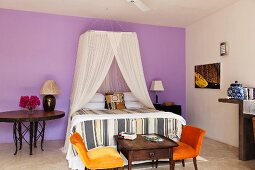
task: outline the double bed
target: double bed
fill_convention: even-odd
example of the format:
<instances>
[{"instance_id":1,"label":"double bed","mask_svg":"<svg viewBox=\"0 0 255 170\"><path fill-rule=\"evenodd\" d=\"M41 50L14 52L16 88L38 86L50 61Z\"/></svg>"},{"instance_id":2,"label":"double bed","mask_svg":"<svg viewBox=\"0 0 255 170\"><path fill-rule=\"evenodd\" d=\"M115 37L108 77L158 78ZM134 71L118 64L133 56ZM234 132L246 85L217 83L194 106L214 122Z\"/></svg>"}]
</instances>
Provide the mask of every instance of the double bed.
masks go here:
<instances>
[{"instance_id":1,"label":"double bed","mask_svg":"<svg viewBox=\"0 0 255 170\"><path fill-rule=\"evenodd\" d=\"M92 149L96 147L105 146L116 146L113 136L123 131L130 132L134 132L138 134L144 134L157 133L165 136L175 140L179 139L181 133L182 125L186 124L185 120L180 116L170 112L164 112L153 109L145 108L131 108L133 109L112 110L108 110L104 109L100 110L90 109L81 109L73 114L71 118L71 133L77 132L80 133L84 140L85 145L88 149ZM69 163L69 168L74 169L84 169L84 166L74 150L71 145L69 145L66 157Z\"/></svg>"}]
</instances>

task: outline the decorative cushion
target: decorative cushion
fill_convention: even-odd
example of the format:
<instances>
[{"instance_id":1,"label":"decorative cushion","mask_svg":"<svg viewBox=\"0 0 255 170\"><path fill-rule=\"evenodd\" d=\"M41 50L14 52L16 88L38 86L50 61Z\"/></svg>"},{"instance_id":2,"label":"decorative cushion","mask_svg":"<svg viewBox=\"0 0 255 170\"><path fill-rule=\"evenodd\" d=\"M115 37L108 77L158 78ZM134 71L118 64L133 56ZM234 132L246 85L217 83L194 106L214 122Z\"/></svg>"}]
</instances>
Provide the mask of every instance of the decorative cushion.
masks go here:
<instances>
[{"instance_id":1,"label":"decorative cushion","mask_svg":"<svg viewBox=\"0 0 255 170\"><path fill-rule=\"evenodd\" d=\"M88 103L84 106L85 109L96 110L101 110L105 109L105 102L101 102L93 103L90 102Z\"/></svg>"},{"instance_id":2,"label":"decorative cushion","mask_svg":"<svg viewBox=\"0 0 255 170\"><path fill-rule=\"evenodd\" d=\"M137 101L139 100L134 96L132 92L126 92L122 93L124 94L124 98L125 102L129 101L128 102L134 101L132 102Z\"/></svg>"},{"instance_id":3,"label":"decorative cushion","mask_svg":"<svg viewBox=\"0 0 255 170\"><path fill-rule=\"evenodd\" d=\"M115 93L113 94L108 94L105 96L106 100L106 106L109 110L120 109L125 109L126 107L125 108L124 98L124 94L122 93Z\"/></svg>"},{"instance_id":4,"label":"decorative cushion","mask_svg":"<svg viewBox=\"0 0 255 170\"><path fill-rule=\"evenodd\" d=\"M104 95L100 93L96 93L93 97L89 102L90 103L96 103L103 102L101 103L105 102L105 96Z\"/></svg>"},{"instance_id":5,"label":"decorative cushion","mask_svg":"<svg viewBox=\"0 0 255 170\"><path fill-rule=\"evenodd\" d=\"M145 107L144 106L142 103L138 102L131 102L133 101L129 102L131 101L126 102L125 100L125 105L127 109L137 109Z\"/></svg>"}]
</instances>

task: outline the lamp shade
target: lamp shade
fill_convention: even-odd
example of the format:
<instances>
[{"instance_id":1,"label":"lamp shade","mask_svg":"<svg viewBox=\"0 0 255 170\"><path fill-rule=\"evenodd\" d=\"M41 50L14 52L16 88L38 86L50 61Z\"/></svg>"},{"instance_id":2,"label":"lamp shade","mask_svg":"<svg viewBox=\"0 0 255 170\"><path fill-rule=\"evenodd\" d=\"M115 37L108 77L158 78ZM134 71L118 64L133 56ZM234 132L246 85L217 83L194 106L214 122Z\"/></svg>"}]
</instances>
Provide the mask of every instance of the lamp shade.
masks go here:
<instances>
[{"instance_id":1,"label":"lamp shade","mask_svg":"<svg viewBox=\"0 0 255 170\"><path fill-rule=\"evenodd\" d=\"M156 80L152 81L152 83L150 89L152 91L164 91L164 89L163 84L161 80Z\"/></svg>"},{"instance_id":2,"label":"lamp shade","mask_svg":"<svg viewBox=\"0 0 255 170\"><path fill-rule=\"evenodd\" d=\"M57 84L54 80L46 80L42 86L41 89L40 94L43 95L56 95L60 94L60 92L59 88Z\"/></svg>"}]
</instances>

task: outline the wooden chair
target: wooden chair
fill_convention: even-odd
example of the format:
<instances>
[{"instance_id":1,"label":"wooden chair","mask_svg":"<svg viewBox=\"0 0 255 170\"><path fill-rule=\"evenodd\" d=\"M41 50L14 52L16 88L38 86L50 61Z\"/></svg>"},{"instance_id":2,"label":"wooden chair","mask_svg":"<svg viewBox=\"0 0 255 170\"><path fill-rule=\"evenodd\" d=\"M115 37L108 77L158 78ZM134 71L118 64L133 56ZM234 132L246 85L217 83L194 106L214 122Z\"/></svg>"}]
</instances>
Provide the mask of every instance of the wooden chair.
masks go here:
<instances>
[{"instance_id":1,"label":"wooden chair","mask_svg":"<svg viewBox=\"0 0 255 170\"><path fill-rule=\"evenodd\" d=\"M205 135L205 131L199 128L194 127L186 125L186 126L183 127L181 137L180 142L178 142L179 146L174 148L173 151L173 159L174 161L179 160L181 160L184 168L185 164L184 160L189 158L193 158L193 162L194 164L195 170L197 170L197 164L196 157L199 155L202 143L203 137Z\"/></svg>"},{"instance_id":2,"label":"wooden chair","mask_svg":"<svg viewBox=\"0 0 255 170\"><path fill-rule=\"evenodd\" d=\"M124 162L122 158L115 148L109 147L100 147L92 149L88 151L87 148L86 148L82 138L79 133L73 133L75 134L71 135L70 140L78 154L78 155L82 161L85 167L85 169L108 169L119 168L123 170L124 168Z\"/></svg>"}]
</instances>

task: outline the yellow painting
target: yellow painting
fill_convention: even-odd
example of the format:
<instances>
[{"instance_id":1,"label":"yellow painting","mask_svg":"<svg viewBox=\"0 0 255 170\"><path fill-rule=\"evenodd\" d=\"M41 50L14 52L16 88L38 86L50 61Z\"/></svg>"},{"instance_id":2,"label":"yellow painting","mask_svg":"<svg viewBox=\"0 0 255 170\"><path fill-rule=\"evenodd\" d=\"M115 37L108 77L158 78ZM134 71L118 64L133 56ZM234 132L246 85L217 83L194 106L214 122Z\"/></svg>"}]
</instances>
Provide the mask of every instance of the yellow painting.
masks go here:
<instances>
[{"instance_id":1,"label":"yellow painting","mask_svg":"<svg viewBox=\"0 0 255 170\"><path fill-rule=\"evenodd\" d=\"M205 88L216 89L220 89L220 63L214 63L212 64L200 65L196 65L195 68L195 88Z\"/></svg>"}]
</instances>

